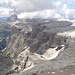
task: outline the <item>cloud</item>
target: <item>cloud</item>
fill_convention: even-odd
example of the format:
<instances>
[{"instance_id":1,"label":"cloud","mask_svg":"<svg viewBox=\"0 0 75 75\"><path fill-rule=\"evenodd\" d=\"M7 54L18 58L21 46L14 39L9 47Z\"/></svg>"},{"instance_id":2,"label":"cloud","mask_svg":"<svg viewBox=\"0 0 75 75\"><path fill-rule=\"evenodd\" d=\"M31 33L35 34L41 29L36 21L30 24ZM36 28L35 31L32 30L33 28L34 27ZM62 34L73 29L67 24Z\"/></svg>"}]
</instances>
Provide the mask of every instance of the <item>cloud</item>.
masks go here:
<instances>
[{"instance_id":1,"label":"cloud","mask_svg":"<svg viewBox=\"0 0 75 75\"><path fill-rule=\"evenodd\" d=\"M70 9L68 8L68 4L63 4L62 11L61 11L65 19L66 18L70 18L68 19L75 18L75 9Z\"/></svg>"},{"instance_id":2,"label":"cloud","mask_svg":"<svg viewBox=\"0 0 75 75\"><path fill-rule=\"evenodd\" d=\"M9 16L10 13L12 13L13 9L8 8L0 7L0 17L4 17Z\"/></svg>"},{"instance_id":3,"label":"cloud","mask_svg":"<svg viewBox=\"0 0 75 75\"><path fill-rule=\"evenodd\" d=\"M58 12L57 14L55 9L51 9L47 10L40 11L30 12L25 12L18 15L19 18L32 18L30 19L35 18L42 18L46 19L51 18L60 18L61 17L59 13Z\"/></svg>"},{"instance_id":4,"label":"cloud","mask_svg":"<svg viewBox=\"0 0 75 75\"><path fill-rule=\"evenodd\" d=\"M75 0L0 0L0 17L3 16L8 16L12 14L13 13L19 14L18 15L18 17L23 18L75 18L74 13L75 13L75 9L73 8L75 7L71 6L70 7L69 9L69 4L70 5L75 4ZM71 7L73 7L72 9Z\"/></svg>"},{"instance_id":5,"label":"cloud","mask_svg":"<svg viewBox=\"0 0 75 75\"><path fill-rule=\"evenodd\" d=\"M7 4L10 2L7 0L0 0L0 4L5 4L3 3Z\"/></svg>"},{"instance_id":6,"label":"cloud","mask_svg":"<svg viewBox=\"0 0 75 75\"><path fill-rule=\"evenodd\" d=\"M75 4L75 0L65 0L64 2L68 4Z\"/></svg>"},{"instance_id":7,"label":"cloud","mask_svg":"<svg viewBox=\"0 0 75 75\"><path fill-rule=\"evenodd\" d=\"M25 12L30 12L41 11L51 9L55 8L54 7L54 6L52 2L52 0L42 0L44 1L40 0L1 0L0 3L0 5L2 8L13 9L12 14L13 12L13 11L17 14ZM6 11L11 12L9 10ZM5 12L0 13L3 14ZM0 10L4 11L1 9L0 9Z\"/></svg>"},{"instance_id":8,"label":"cloud","mask_svg":"<svg viewBox=\"0 0 75 75\"><path fill-rule=\"evenodd\" d=\"M61 18L65 18L74 19L75 17L75 9L73 8L75 8L74 4L75 6L75 1L73 0L59 0L61 1L57 0L58 1L54 2L54 4L56 7L56 12L57 10L56 15L57 13L61 15L59 15L60 17Z\"/></svg>"},{"instance_id":9,"label":"cloud","mask_svg":"<svg viewBox=\"0 0 75 75\"><path fill-rule=\"evenodd\" d=\"M30 12L35 11L48 9L52 9L54 7L52 3L52 0L42 0L44 1L40 0L11 0L10 2L10 6L14 8L15 9L17 9L17 11L24 12Z\"/></svg>"}]
</instances>

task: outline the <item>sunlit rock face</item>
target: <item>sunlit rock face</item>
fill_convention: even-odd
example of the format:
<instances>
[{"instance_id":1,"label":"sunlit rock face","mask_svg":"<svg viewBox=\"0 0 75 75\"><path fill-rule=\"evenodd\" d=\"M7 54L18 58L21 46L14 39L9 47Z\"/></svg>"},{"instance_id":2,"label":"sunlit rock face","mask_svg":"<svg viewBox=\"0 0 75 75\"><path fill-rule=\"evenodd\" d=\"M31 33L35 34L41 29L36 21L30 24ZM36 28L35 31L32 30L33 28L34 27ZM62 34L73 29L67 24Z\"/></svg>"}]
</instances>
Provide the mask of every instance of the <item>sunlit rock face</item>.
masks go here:
<instances>
[{"instance_id":1,"label":"sunlit rock face","mask_svg":"<svg viewBox=\"0 0 75 75\"><path fill-rule=\"evenodd\" d=\"M64 33L69 31L70 33L75 30L75 27L72 26L73 22L69 21L64 21L48 20L49 21L43 20L32 20L28 22L25 22L27 23L21 22L16 24L12 27L11 34L7 39L7 46L5 51L4 52L11 57L12 60L13 58L13 61L16 66L13 70L13 67L7 74L9 75L11 73L12 75L15 73L17 73L20 75L35 71L36 72L41 70L45 70L46 68L49 69L49 67L55 68L59 68L64 67L64 66L73 64L74 60L73 61L74 57L75 56L71 56L73 57L71 60L73 60L71 62L69 60L69 64L67 58L69 58L70 52L74 55L75 52L73 48L72 50L74 51L72 53L71 50L70 49L75 45L70 45L75 43L74 42L75 37L72 38L72 35L61 35ZM61 66L59 65L60 63L61 65ZM13 71L14 73L13 74L12 73ZM67 56L66 54L67 52ZM53 65L54 64L56 65Z\"/></svg>"}]
</instances>

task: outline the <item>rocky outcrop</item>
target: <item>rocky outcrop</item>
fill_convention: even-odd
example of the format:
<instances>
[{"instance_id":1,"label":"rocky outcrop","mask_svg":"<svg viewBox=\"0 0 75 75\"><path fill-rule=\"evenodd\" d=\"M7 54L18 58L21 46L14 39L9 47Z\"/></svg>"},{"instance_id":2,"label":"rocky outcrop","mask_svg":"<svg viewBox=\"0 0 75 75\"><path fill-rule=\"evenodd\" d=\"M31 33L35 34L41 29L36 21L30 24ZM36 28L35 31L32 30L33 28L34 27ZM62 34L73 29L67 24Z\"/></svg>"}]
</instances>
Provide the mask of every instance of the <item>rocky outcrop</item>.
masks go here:
<instances>
[{"instance_id":1,"label":"rocky outcrop","mask_svg":"<svg viewBox=\"0 0 75 75\"><path fill-rule=\"evenodd\" d=\"M7 39L7 46L5 51L4 52L11 57L12 60L13 58L14 63L16 66L16 67L8 72L9 75L12 71L16 72L20 72L24 71L23 72L27 69L30 71L28 71L27 72L31 72L37 68L36 71L40 69L42 69L43 65L45 69L46 64L48 69L49 67L48 68L49 64L51 64L49 65L53 68L54 66L50 65L52 64L55 62L53 61L54 62L50 62L50 58L52 61L52 58L53 60L54 58L56 63L56 57L59 55L59 51L61 54L61 51L65 49L65 50L69 48L70 47L69 43L70 45L71 40L70 36L67 36L57 35L58 32L63 32L68 31L69 28L73 29L72 28L70 25L73 23L66 21L50 21L46 22L44 21L40 21L36 22L32 21L31 22L27 24L23 23L19 23L15 24L16 25L12 27L12 30L10 35ZM35 66L36 65L36 67L34 67L31 71L28 69L33 65ZM57 60L62 60L59 58L57 58ZM65 57L67 56L65 55L64 55ZM74 27L73 28L74 30ZM45 61L46 60L48 61Z\"/></svg>"},{"instance_id":2,"label":"rocky outcrop","mask_svg":"<svg viewBox=\"0 0 75 75\"><path fill-rule=\"evenodd\" d=\"M17 15L16 14L12 14L7 20L7 22L16 22L14 21L18 20Z\"/></svg>"},{"instance_id":3,"label":"rocky outcrop","mask_svg":"<svg viewBox=\"0 0 75 75\"><path fill-rule=\"evenodd\" d=\"M16 64L18 68L17 69L18 71L22 71L27 68L31 66L32 65L32 61L31 63L29 59L30 52L28 51L28 47L26 50L20 53L15 61L15 65Z\"/></svg>"},{"instance_id":4,"label":"rocky outcrop","mask_svg":"<svg viewBox=\"0 0 75 75\"><path fill-rule=\"evenodd\" d=\"M36 52L41 54L42 53L44 52L42 51L51 47L55 47L60 45L64 45L67 46L68 44L68 39L69 41L68 37L60 36L56 35L56 33L54 32L50 32L52 31L48 32L46 31L47 27L46 25L41 25L43 24L39 25L40 24L32 25L32 27L29 23L29 25L23 25L23 28L19 28L13 27L11 33L12 34L8 37L7 44L7 50L6 50L8 55L9 53L11 56L12 57L16 57L19 53L23 51L23 48L27 47L25 46L30 47L30 52L34 52L32 53Z\"/></svg>"},{"instance_id":5,"label":"rocky outcrop","mask_svg":"<svg viewBox=\"0 0 75 75\"><path fill-rule=\"evenodd\" d=\"M13 61L11 60L9 56L8 56L2 52L0 52L0 75L4 75L9 71L10 71L12 64L13 66Z\"/></svg>"}]
</instances>

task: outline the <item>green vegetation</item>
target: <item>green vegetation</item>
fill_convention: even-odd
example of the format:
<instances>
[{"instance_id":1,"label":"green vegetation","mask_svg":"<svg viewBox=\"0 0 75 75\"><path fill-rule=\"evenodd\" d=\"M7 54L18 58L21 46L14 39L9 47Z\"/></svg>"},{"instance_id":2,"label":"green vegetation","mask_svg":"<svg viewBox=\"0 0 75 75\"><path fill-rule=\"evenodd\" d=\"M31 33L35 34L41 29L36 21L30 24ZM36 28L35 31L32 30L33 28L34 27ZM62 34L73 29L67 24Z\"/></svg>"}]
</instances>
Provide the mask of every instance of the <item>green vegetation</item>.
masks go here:
<instances>
[{"instance_id":1,"label":"green vegetation","mask_svg":"<svg viewBox=\"0 0 75 75\"><path fill-rule=\"evenodd\" d=\"M4 43L6 43L6 39L9 34L10 34L11 26L7 25L9 24L3 23L5 24L0 24L0 46L4 48L6 44Z\"/></svg>"},{"instance_id":2,"label":"green vegetation","mask_svg":"<svg viewBox=\"0 0 75 75\"><path fill-rule=\"evenodd\" d=\"M0 26L0 30L3 30L3 26L1 24Z\"/></svg>"},{"instance_id":3,"label":"green vegetation","mask_svg":"<svg viewBox=\"0 0 75 75\"><path fill-rule=\"evenodd\" d=\"M11 27L12 26L6 25L0 25L0 31L3 30L10 31Z\"/></svg>"}]
</instances>

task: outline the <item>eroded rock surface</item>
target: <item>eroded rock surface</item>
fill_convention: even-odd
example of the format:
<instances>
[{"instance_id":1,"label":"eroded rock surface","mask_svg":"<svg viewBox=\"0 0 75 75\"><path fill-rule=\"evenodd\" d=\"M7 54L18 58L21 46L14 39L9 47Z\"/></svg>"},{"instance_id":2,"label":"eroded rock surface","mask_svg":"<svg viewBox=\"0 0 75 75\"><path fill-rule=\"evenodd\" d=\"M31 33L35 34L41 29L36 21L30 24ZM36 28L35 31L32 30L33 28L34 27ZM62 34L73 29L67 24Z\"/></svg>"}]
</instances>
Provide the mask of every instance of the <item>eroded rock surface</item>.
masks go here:
<instances>
[{"instance_id":1,"label":"eroded rock surface","mask_svg":"<svg viewBox=\"0 0 75 75\"><path fill-rule=\"evenodd\" d=\"M25 75L31 73L36 73L36 72L40 73L40 72L50 68L59 68L64 67L68 65L73 65L71 64L75 65L74 62L75 57L74 59L75 52L74 48L75 40L74 42L75 37L72 38L71 36L61 35L57 34L59 33L63 33L69 31L74 31L75 29L75 27L72 27L72 22L68 21L53 21L53 20L45 22L47 21L43 20L39 21L41 20L36 21L38 20L33 20L27 23L28 24L22 23L18 23L13 26L12 29L11 34L7 39L7 46L5 51L4 52L11 57L11 60L12 58L15 66L15 68L11 68L11 70L6 74L9 75ZM22 26L20 25L22 24ZM72 57L71 56L72 53ZM70 56L71 58L69 58Z\"/></svg>"},{"instance_id":2,"label":"eroded rock surface","mask_svg":"<svg viewBox=\"0 0 75 75\"><path fill-rule=\"evenodd\" d=\"M13 61L11 60L9 56L8 56L2 52L0 52L0 75L5 75L6 73L10 71L12 64L13 66Z\"/></svg>"}]
</instances>

